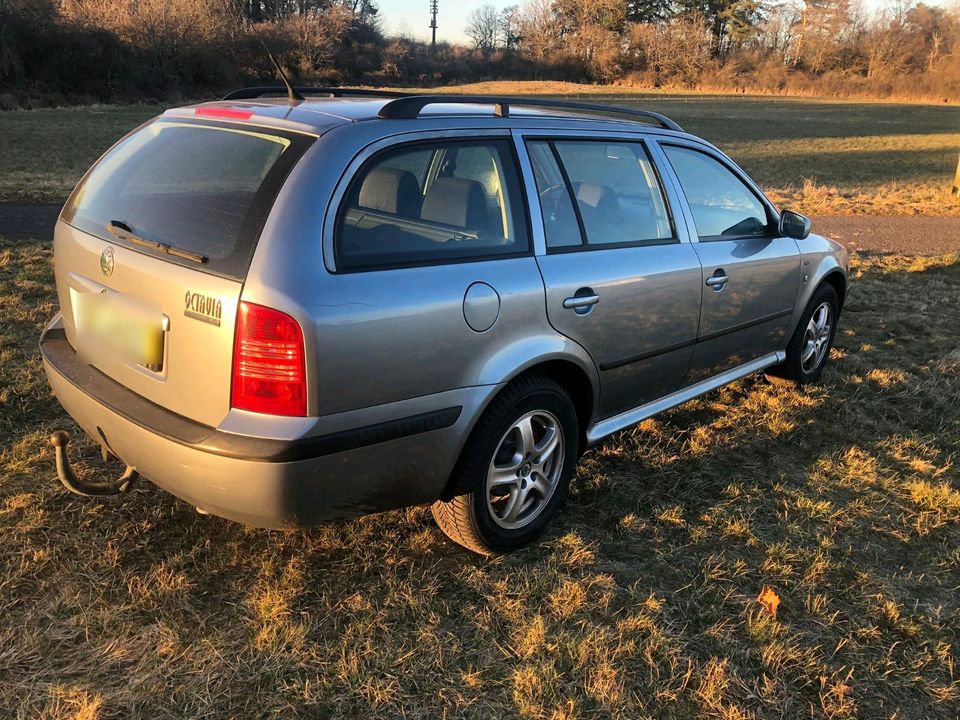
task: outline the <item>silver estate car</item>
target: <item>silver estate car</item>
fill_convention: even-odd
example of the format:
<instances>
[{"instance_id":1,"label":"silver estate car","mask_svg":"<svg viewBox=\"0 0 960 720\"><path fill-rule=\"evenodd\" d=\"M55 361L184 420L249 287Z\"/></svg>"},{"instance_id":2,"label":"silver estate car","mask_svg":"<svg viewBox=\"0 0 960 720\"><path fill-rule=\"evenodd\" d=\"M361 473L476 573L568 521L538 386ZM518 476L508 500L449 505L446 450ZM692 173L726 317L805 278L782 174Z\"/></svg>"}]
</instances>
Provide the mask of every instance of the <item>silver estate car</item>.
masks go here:
<instances>
[{"instance_id":1,"label":"silver estate car","mask_svg":"<svg viewBox=\"0 0 960 720\"><path fill-rule=\"evenodd\" d=\"M727 155L655 112L543 99L389 94L339 89L301 90L308 99L279 97L275 87L240 90L220 101L170 110L121 139L89 171L71 195L56 225L54 263L60 310L41 334L42 361L53 392L77 425L127 468L118 479L95 481L74 474L67 456L68 432L53 433L59 478L82 495L123 493L140 474L198 509L256 527L288 528L430 502L438 524L452 539L481 554L510 551L534 538L561 507L579 455L605 437L685 401L760 370L776 381L799 385L820 379L847 291L848 255L842 245L812 234L806 217L776 208Z\"/></svg>"}]
</instances>

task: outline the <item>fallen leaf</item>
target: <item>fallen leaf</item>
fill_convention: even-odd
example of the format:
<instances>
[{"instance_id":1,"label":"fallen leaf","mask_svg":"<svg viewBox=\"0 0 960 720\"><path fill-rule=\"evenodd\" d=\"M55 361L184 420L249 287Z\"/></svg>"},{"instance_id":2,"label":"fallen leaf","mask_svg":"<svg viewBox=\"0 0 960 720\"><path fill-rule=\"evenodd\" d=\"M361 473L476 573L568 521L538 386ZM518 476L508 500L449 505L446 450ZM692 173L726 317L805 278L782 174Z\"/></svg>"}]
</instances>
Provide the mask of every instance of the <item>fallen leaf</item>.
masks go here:
<instances>
[{"instance_id":1,"label":"fallen leaf","mask_svg":"<svg viewBox=\"0 0 960 720\"><path fill-rule=\"evenodd\" d=\"M776 618L778 607L780 603L780 598L773 589L766 585L764 585L756 601L761 604L770 614L774 618Z\"/></svg>"}]
</instances>

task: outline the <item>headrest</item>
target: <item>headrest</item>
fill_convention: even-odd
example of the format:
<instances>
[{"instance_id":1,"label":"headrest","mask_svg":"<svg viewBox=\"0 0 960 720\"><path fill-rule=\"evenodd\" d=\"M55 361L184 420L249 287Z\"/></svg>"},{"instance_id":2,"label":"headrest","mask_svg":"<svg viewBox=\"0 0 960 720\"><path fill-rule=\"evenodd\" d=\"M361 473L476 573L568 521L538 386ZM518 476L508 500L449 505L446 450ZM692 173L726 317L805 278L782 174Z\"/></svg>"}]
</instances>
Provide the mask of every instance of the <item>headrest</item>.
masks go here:
<instances>
[{"instance_id":1,"label":"headrest","mask_svg":"<svg viewBox=\"0 0 960 720\"><path fill-rule=\"evenodd\" d=\"M421 220L475 230L486 229L489 221L486 196L481 184L475 180L447 177L436 177L424 199L421 212Z\"/></svg>"},{"instance_id":2,"label":"headrest","mask_svg":"<svg viewBox=\"0 0 960 720\"><path fill-rule=\"evenodd\" d=\"M619 209L619 203L613 190L609 187L605 185L597 183L581 182L583 183L575 183L574 187L577 199L582 203L599 210L602 205L609 206L613 203Z\"/></svg>"},{"instance_id":3,"label":"headrest","mask_svg":"<svg viewBox=\"0 0 960 720\"><path fill-rule=\"evenodd\" d=\"M422 199L418 182L411 172L394 168L378 167L369 172L364 179L358 196L358 206L364 208L392 214L407 218L416 218L419 214Z\"/></svg>"}]
</instances>

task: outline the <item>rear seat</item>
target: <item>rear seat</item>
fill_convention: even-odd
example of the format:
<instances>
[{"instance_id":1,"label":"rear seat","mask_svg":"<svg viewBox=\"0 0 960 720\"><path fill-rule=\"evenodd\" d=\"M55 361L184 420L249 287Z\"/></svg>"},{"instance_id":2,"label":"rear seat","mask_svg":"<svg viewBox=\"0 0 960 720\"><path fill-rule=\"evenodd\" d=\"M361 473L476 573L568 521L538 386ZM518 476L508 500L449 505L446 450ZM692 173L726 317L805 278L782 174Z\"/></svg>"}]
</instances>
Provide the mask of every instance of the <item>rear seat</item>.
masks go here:
<instances>
[{"instance_id":1,"label":"rear seat","mask_svg":"<svg viewBox=\"0 0 960 720\"><path fill-rule=\"evenodd\" d=\"M450 177L436 177L424 199L421 214L421 220L464 229L482 234L489 229L490 221L487 205L486 195L481 184L473 180Z\"/></svg>"},{"instance_id":2,"label":"rear seat","mask_svg":"<svg viewBox=\"0 0 960 720\"><path fill-rule=\"evenodd\" d=\"M488 209L486 195L480 182L463 178L439 177L435 179L425 197L421 195L419 184L413 174L404 170L380 167L371 171L364 180L348 217L350 221L344 226L347 233L341 246L347 255L383 256L387 262L398 253L414 255L434 250L437 243L455 242L474 247L497 245L505 242L499 221L495 223ZM455 230L461 230L464 235L458 235Z\"/></svg>"},{"instance_id":3,"label":"rear seat","mask_svg":"<svg viewBox=\"0 0 960 720\"><path fill-rule=\"evenodd\" d=\"M416 177L410 171L386 167L377 167L367 174L360 190L357 203L358 207L413 219L419 217L422 201L422 197Z\"/></svg>"}]
</instances>

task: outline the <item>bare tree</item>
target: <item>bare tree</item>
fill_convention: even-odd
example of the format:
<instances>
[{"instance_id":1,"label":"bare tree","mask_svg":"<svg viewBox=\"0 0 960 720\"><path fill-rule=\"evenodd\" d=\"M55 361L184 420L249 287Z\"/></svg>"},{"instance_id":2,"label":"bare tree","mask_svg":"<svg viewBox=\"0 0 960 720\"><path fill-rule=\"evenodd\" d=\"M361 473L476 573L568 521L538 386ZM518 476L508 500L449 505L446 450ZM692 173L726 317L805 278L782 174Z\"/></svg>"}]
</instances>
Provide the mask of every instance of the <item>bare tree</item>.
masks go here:
<instances>
[{"instance_id":1,"label":"bare tree","mask_svg":"<svg viewBox=\"0 0 960 720\"><path fill-rule=\"evenodd\" d=\"M628 26L627 41L624 61L631 70L641 70L651 73L655 84L669 83L695 86L710 61L711 36L707 22L700 15L685 15L660 23L635 23Z\"/></svg>"},{"instance_id":2,"label":"bare tree","mask_svg":"<svg viewBox=\"0 0 960 720\"><path fill-rule=\"evenodd\" d=\"M296 63L301 73L309 74L331 62L344 35L353 21L354 15L350 9L340 4L335 4L326 9L295 14L285 20L282 27L291 42Z\"/></svg>"},{"instance_id":3,"label":"bare tree","mask_svg":"<svg viewBox=\"0 0 960 720\"><path fill-rule=\"evenodd\" d=\"M794 30L798 27L799 10L795 3L789 2L772 2L768 5L764 19L758 26L757 44L760 49L777 57L782 62L786 64L789 50L793 43L794 37Z\"/></svg>"},{"instance_id":4,"label":"bare tree","mask_svg":"<svg viewBox=\"0 0 960 720\"><path fill-rule=\"evenodd\" d=\"M491 52L497 48L500 37L500 19L498 11L493 5L488 3L473 10L467 17L466 35L472 39L476 47L485 52Z\"/></svg>"},{"instance_id":5,"label":"bare tree","mask_svg":"<svg viewBox=\"0 0 960 720\"><path fill-rule=\"evenodd\" d=\"M557 15L554 11L551 0L526 0L519 10L519 21L522 49L537 63L543 62L549 54L558 48L560 40L560 27Z\"/></svg>"},{"instance_id":6,"label":"bare tree","mask_svg":"<svg viewBox=\"0 0 960 720\"><path fill-rule=\"evenodd\" d=\"M500 11L499 20L499 30L503 45L506 49L510 50L517 47L521 38L521 15L519 5L512 5L504 8Z\"/></svg>"},{"instance_id":7,"label":"bare tree","mask_svg":"<svg viewBox=\"0 0 960 720\"><path fill-rule=\"evenodd\" d=\"M793 50L793 63L795 67L801 65L816 73L821 72L838 50L845 31L850 27L850 0L803 0L794 34L796 41Z\"/></svg>"},{"instance_id":8,"label":"bare tree","mask_svg":"<svg viewBox=\"0 0 960 720\"><path fill-rule=\"evenodd\" d=\"M868 80L886 80L900 74L906 67L910 56L909 37L904 31L906 13L899 7L894 7L892 10L878 15L862 39L862 48L866 57L867 67L866 76Z\"/></svg>"},{"instance_id":9,"label":"bare tree","mask_svg":"<svg viewBox=\"0 0 960 720\"><path fill-rule=\"evenodd\" d=\"M619 61L621 41L620 33L624 23L626 8L622 0L554 0L553 7L558 16L563 43L575 57L579 59L596 79L609 80L619 74Z\"/></svg>"}]
</instances>

